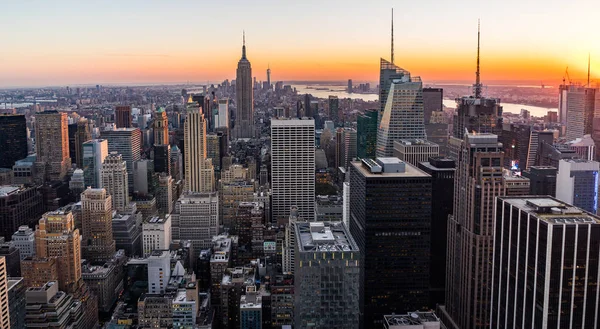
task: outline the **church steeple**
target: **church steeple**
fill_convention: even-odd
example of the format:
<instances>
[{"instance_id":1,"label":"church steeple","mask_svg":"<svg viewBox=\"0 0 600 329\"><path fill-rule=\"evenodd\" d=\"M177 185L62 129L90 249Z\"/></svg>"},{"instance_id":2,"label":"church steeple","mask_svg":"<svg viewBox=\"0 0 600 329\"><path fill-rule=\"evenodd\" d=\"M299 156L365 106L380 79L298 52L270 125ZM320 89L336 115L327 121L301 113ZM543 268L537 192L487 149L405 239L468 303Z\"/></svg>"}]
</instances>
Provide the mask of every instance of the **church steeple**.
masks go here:
<instances>
[{"instance_id":1,"label":"church steeple","mask_svg":"<svg viewBox=\"0 0 600 329\"><path fill-rule=\"evenodd\" d=\"M242 55L242 59L246 59L246 54L245 37L245 31L243 31L243 40Z\"/></svg>"}]
</instances>

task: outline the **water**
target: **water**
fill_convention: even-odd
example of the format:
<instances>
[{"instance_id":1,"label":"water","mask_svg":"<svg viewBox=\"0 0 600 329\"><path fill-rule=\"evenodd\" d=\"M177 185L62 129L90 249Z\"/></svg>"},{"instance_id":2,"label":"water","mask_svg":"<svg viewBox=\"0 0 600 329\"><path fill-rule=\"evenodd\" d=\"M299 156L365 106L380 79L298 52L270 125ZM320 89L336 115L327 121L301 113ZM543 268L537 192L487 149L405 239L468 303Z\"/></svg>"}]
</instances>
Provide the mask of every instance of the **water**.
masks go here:
<instances>
[{"instance_id":1,"label":"water","mask_svg":"<svg viewBox=\"0 0 600 329\"><path fill-rule=\"evenodd\" d=\"M305 94L310 94L315 97L327 99L330 96L336 96L341 99L344 98L357 99L361 99L365 101L376 101L379 99L378 94L370 94L348 93L346 90L347 86L341 85L334 85L330 86L324 85L292 85L292 88L296 88L296 89L300 95ZM306 88L310 86L314 88L327 88L330 90L319 90Z\"/></svg>"},{"instance_id":2,"label":"water","mask_svg":"<svg viewBox=\"0 0 600 329\"><path fill-rule=\"evenodd\" d=\"M540 117L546 116L548 111L558 111L558 108L548 108L528 105L520 104L505 103L501 103L503 108L503 112L508 112L516 114L520 114L522 108L530 111L531 116ZM452 108L456 108L456 104L455 100L451 99L444 99L443 104L447 107Z\"/></svg>"}]
</instances>

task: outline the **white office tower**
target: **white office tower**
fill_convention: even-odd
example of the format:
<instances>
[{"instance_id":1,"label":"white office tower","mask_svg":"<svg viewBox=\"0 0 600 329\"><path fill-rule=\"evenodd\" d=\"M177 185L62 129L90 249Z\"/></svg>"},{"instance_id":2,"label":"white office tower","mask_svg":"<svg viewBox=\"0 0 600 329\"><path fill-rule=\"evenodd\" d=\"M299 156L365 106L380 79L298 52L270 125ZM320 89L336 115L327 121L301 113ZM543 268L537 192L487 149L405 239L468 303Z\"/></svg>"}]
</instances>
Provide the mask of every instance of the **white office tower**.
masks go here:
<instances>
[{"instance_id":1,"label":"white office tower","mask_svg":"<svg viewBox=\"0 0 600 329\"><path fill-rule=\"evenodd\" d=\"M163 218L154 216L144 222L142 226L143 248L144 257L146 257L156 250L168 250L171 242L171 215L167 215Z\"/></svg>"},{"instance_id":2,"label":"white office tower","mask_svg":"<svg viewBox=\"0 0 600 329\"><path fill-rule=\"evenodd\" d=\"M126 164L121 155L116 152L112 152L105 158L101 172L102 182L103 187L112 198L112 208L120 212L124 212L129 204L128 176Z\"/></svg>"},{"instance_id":3,"label":"white office tower","mask_svg":"<svg viewBox=\"0 0 600 329\"><path fill-rule=\"evenodd\" d=\"M185 191L194 192L210 192L214 190L214 169L212 163L212 159L207 159L207 155L206 134L207 124L199 104L195 102L187 104L187 115L184 126L185 182Z\"/></svg>"},{"instance_id":4,"label":"white office tower","mask_svg":"<svg viewBox=\"0 0 600 329\"><path fill-rule=\"evenodd\" d=\"M147 195L151 189L152 181L153 177L151 176L154 171L154 160L142 159L134 162L134 190L135 192L143 195Z\"/></svg>"},{"instance_id":5,"label":"white office tower","mask_svg":"<svg viewBox=\"0 0 600 329\"><path fill-rule=\"evenodd\" d=\"M190 240L193 246L195 259L199 256L201 250L209 249L213 247L212 237L219 234L219 206L217 192L211 193L194 193L182 195L176 203L173 213L171 214L172 236L172 240Z\"/></svg>"},{"instance_id":6,"label":"white office tower","mask_svg":"<svg viewBox=\"0 0 600 329\"><path fill-rule=\"evenodd\" d=\"M344 182L343 185L343 214L343 223L347 226L345 227L350 227L349 219L350 217L350 183L348 182Z\"/></svg>"},{"instance_id":7,"label":"white office tower","mask_svg":"<svg viewBox=\"0 0 600 329\"><path fill-rule=\"evenodd\" d=\"M303 220L298 218L298 208L293 205L290 209L290 214L288 220L288 222L285 227L284 237L284 241L282 249L282 269L284 273L289 274L293 274L295 269L295 249L296 241L295 230L295 226L297 222Z\"/></svg>"},{"instance_id":8,"label":"white office tower","mask_svg":"<svg viewBox=\"0 0 600 329\"><path fill-rule=\"evenodd\" d=\"M152 252L148 258L148 293L153 294L161 294L165 293L170 277L170 252L167 250L157 250Z\"/></svg>"},{"instance_id":9,"label":"white office tower","mask_svg":"<svg viewBox=\"0 0 600 329\"><path fill-rule=\"evenodd\" d=\"M13 246L19 249L20 257L21 260L25 258L30 256L32 257L36 255L36 251L35 234L34 230L25 225L19 227L17 232L12 235L12 241Z\"/></svg>"},{"instance_id":10,"label":"white office tower","mask_svg":"<svg viewBox=\"0 0 600 329\"><path fill-rule=\"evenodd\" d=\"M576 159L568 159L566 160L560 160L556 181L556 198L564 202L568 203L592 213L596 215L598 208L598 173L600 168L600 164L596 161L592 161Z\"/></svg>"},{"instance_id":11,"label":"white office tower","mask_svg":"<svg viewBox=\"0 0 600 329\"><path fill-rule=\"evenodd\" d=\"M315 123L313 119L302 119L292 118L292 119L271 120L271 149L272 211L273 220L283 224L287 222L290 206L298 206L299 217L309 221L314 221L315 181Z\"/></svg>"},{"instance_id":12,"label":"white office tower","mask_svg":"<svg viewBox=\"0 0 600 329\"><path fill-rule=\"evenodd\" d=\"M83 143L83 166L85 187L101 188L101 171L104 160L108 155L108 141L105 139L95 139Z\"/></svg>"},{"instance_id":13,"label":"white office tower","mask_svg":"<svg viewBox=\"0 0 600 329\"><path fill-rule=\"evenodd\" d=\"M378 127L377 138L377 148L376 153L377 157L392 157L394 152L393 141L404 139L426 139L424 122L423 91L421 79L418 77L411 78L410 73L406 72L401 78L393 79L390 85L389 92Z\"/></svg>"},{"instance_id":14,"label":"white office tower","mask_svg":"<svg viewBox=\"0 0 600 329\"><path fill-rule=\"evenodd\" d=\"M228 128L229 126L229 112L228 99L219 99L218 102L218 114L215 115L215 128L224 128L222 127Z\"/></svg>"}]
</instances>

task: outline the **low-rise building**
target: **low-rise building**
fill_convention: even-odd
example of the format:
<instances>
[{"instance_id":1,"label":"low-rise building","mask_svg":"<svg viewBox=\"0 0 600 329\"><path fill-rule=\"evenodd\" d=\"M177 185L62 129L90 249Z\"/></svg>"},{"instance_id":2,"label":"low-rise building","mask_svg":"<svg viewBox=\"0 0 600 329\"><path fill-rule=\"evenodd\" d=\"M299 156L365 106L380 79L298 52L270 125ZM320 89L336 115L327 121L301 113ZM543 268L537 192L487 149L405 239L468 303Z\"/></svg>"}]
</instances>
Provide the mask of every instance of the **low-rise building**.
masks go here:
<instances>
[{"instance_id":1,"label":"low-rise building","mask_svg":"<svg viewBox=\"0 0 600 329\"><path fill-rule=\"evenodd\" d=\"M142 226L142 247L144 256L147 256L155 250L168 250L171 242L171 215L166 215L163 217L153 216L144 222Z\"/></svg>"},{"instance_id":2,"label":"low-rise building","mask_svg":"<svg viewBox=\"0 0 600 329\"><path fill-rule=\"evenodd\" d=\"M34 257L36 252L35 247L35 239L34 232L29 226L23 225L13 234L11 242L12 242L13 246L19 249L20 256L21 260L27 257Z\"/></svg>"}]
</instances>

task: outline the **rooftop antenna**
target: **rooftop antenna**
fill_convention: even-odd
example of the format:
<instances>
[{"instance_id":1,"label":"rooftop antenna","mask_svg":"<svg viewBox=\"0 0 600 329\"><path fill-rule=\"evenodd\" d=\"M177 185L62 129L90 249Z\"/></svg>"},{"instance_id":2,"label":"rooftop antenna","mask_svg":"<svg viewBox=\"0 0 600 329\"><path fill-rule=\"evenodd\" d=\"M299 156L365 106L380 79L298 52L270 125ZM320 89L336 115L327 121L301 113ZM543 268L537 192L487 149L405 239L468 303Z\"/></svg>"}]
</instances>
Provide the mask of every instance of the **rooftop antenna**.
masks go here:
<instances>
[{"instance_id":1,"label":"rooftop antenna","mask_svg":"<svg viewBox=\"0 0 600 329\"><path fill-rule=\"evenodd\" d=\"M393 11L393 7L392 9L391 26L391 63L394 64L394 34Z\"/></svg>"},{"instance_id":2,"label":"rooftop antenna","mask_svg":"<svg viewBox=\"0 0 600 329\"><path fill-rule=\"evenodd\" d=\"M481 96L482 91L480 79L480 21L478 18L478 25L477 56L477 69L476 74L475 93L475 98L480 98Z\"/></svg>"},{"instance_id":3,"label":"rooftop antenna","mask_svg":"<svg viewBox=\"0 0 600 329\"><path fill-rule=\"evenodd\" d=\"M590 83L590 53L588 53L588 63L587 80L587 87L589 87Z\"/></svg>"},{"instance_id":4,"label":"rooftop antenna","mask_svg":"<svg viewBox=\"0 0 600 329\"><path fill-rule=\"evenodd\" d=\"M246 58L246 54L245 39L245 30L243 30L243 41L242 54L242 58L244 59Z\"/></svg>"}]
</instances>

